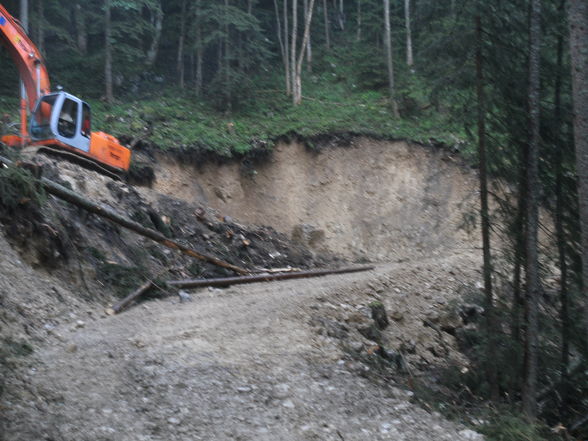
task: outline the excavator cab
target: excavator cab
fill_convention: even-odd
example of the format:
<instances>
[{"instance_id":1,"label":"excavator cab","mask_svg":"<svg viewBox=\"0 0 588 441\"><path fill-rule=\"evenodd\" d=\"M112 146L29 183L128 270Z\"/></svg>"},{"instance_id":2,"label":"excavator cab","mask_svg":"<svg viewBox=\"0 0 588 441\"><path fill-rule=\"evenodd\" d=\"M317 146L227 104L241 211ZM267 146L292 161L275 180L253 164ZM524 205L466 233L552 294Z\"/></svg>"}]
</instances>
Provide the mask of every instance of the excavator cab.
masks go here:
<instances>
[{"instance_id":1,"label":"excavator cab","mask_svg":"<svg viewBox=\"0 0 588 441\"><path fill-rule=\"evenodd\" d=\"M51 140L56 140L60 144L69 146L83 152L89 152L91 134L90 111L89 105L73 95L61 91L42 96L39 100L31 117L30 132L31 139L35 143Z\"/></svg>"}]
</instances>

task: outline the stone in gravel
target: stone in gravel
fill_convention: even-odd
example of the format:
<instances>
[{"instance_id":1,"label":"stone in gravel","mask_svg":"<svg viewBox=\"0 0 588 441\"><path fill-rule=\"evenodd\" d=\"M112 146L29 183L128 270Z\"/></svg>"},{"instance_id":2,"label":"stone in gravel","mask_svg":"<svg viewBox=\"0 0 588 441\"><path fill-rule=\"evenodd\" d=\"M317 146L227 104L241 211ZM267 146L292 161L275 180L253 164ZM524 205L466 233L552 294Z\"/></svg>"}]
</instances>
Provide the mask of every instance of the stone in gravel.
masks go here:
<instances>
[{"instance_id":1,"label":"stone in gravel","mask_svg":"<svg viewBox=\"0 0 588 441\"><path fill-rule=\"evenodd\" d=\"M363 350L363 343L359 341L350 341L348 345L349 349L354 352L359 353Z\"/></svg>"},{"instance_id":2,"label":"stone in gravel","mask_svg":"<svg viewBox=\"0 0 588 441\"><path fill-rule=\"evenodd\" d=\"M241 393L247 393L252 391L252 388L248 386L240 386L242 387L237 387L237 389L236 390Z\"/></svg>"},{"instance_id":3,"label":"stone in gravel","mask_svg":"<svg viewBox=\"0 0 588 441\"><path fill-rule=\"evenodd\" d=\"M78 349L77 345L75 344L71 344L66 348L67 352L72 353L76 352Z\"/></svg>"},{"instance_id":4,"label":"stone in gravel","mask_svg":"<svg viewBox=\"0 0 588 441\"><path fill-rule=\"evenodd\" d=\"M473 441L483 441L484 437L480 434L472 430L468 429L465 429L461 431L460 430L459 434L464 440Z\"/></svg>"},{"instance_id":5,"label":"stone in gravel","mask_svg":"<svg viewBox=\"0 0 588 441\"><path fill-rule=\"evenodd\" d=\"M170 424L176 425L180 424L180 420L174 417L171 417L167 419L167 422Z\"/></svg>"},{"instance_id":6,"label":"stone in gravel","mask_svg":"<svg viewBox=\"0 0 588 441\"><path fill-rule=\"evenodd\" d=\"M291 409L295 408L295 404L291 401L293 400L285 400L282 404L283 407Z\"/></svg>"},{"instance_id":7,"label":"stone in gravel","mask_svg":"<svg viewBox=\"0 0 588 441\"><path fill-rule=\"evenodd\" d=\"M179 300L180 298L180 303L189 302L187 301L192 301L192 297L185 291L181 290L178 292Z\"/></svg>"},{"instance_id":8,"label":"stone in gravel","mask_svg":"<svg viewBox=\"0 0 588 441\"><path fill-rule=\"evenodd\" d=\"M78 328L84 328L86 323L81 320L77 320L76 323L75 327Z\"/></svg>"},{"instance_id":9,"label":"stone in gravel","mask_svg":"<svg viewBox=\"0 0 588 441\"><path fill-rule=\"evenodd\" d=\"M404 316L402 312L398 310L395 310L390 314L393 320L397 322L403 321L404 320Z\"/></svg>"}]
</instances>

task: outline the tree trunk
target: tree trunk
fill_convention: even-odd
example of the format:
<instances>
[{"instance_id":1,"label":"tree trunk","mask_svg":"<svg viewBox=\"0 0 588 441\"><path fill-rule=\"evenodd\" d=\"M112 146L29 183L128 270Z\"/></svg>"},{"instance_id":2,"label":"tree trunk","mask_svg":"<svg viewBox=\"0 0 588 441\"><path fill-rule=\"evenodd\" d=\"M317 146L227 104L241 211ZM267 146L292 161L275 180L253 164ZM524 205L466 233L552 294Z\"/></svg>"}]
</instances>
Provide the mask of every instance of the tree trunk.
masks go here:
<instances>
[{"instance_id":1,"label":"tree trunk","mask_svg":"<svg viewBox=\"0 0 588 441\"><path fill-rule=\"evenodd\" d=\"M114 99L113 94L112 62L112 45L111 36L112 32L111 13L111 0L105 0L105 95L107 103L112 103Z\"/></svg>"},{"instance_id":2,"label":"tree trunk","mask_svg":"<svg viewBox=\"0 0 588 441\"><path fill-rule=\"evenodd\" d=\"M225 87L226 105L226 109L227 113L230 113L232 109L232 87L230 75L230 68L231 70L230 61L230 45L229 26L228 22L229 4L229 0L224 0L225 14L225 22L224 31L225 35L224 40L224 59Z\"/></svg>"},{"instance_id":3,"label":"tree trunk","mask_svg":"<svg viewBox=\"0 0 588 441\"><path fill-rule=\"evenodd\" d=\"M410 11L410 0L405 0L405 6L404 10L405 14L406 38L406 62L409 67L412 67L414 63L413 57L412 36L411 30Z\"/></svg>"},{"instance_id":4,"label":"tree trunk","mask_svg":"<svg viewBox=\"0 0 588 441\"><path fill-rule=\"evenodd\" d=\"M84 14L84 11L81 4L77 3L74 7L74 15L76 31L76 40L77 48L81 55L87 55L87 44L88 40L87 31Z\"/></svg>"},{"instance_id":5,"label":"tree trunk","mask_svg":"<svg viewBox=\"0 0 588 441\"><path fill-rule=\"evenodd\" d=\"M28 33L29 29L29 4L28 0L20 0L20 10L19 19L22 26L24 30Z\"/></svg>"},{"instance_id":6,"label":"tree trunk","mask_svg":"<svg viewBox=\"0 0 588 441\"><path fill-rule=\"evenodd\" d=\"M306 52L307 68L308 72L312 72L312 50L311 43L310 30L309 32L309 37L306 46ZM306 17L308 13L308 0L304 0L304 17Z\"/></svg>"},{"instance_id":7,"label":"tree trunk","mask_svg":"<svg viewBox=\"0 0 588 441\"><path fill-rule=\"evenodd\" d=\"M588 332L588 2L584 0L570 0L568 12L570 31L570 38L572 73L572 82L574 114L574 132L576 159L576 171L578 178L579 211L581 227L582 261L582 289L583 299L586 305L586 328ZM588 334L585 340L588 341Z\"/></svg>"},{"instance_id":8,"label":"tree trunk","mask_svg":"<svg viewBox=\"0 0 588 441\"><path fill-rule=\"evenodd\" d=\"M280 12L277 0L274 0L274 7L276 16L277 28L277 34L282 60L284 66L286 86L286 92L289 96L290 92L290 75L288 55L287 48L288 44L287 40L285 43L282 36L282 32L280 16Z\"/></svg>"},{"instance_id":9,"label":"tree trunk","mask_svg":"<svg viewBox=\"0 0 588 441\"><path fill-rule=\"evenodd\" d=\"M540 182L538 166L540 133L540 61L541 33L540 23L541 15L541 0L531 0L529 58L529 131L527 177L527 217L526 252L527 256L526 279L526 310L527 320L525 344L525 375L522 400L524 413L531 420L535 420L537 415L538 343L538 320L540 288L538 253L538 211Z\"/></svg>"},{"instance_id":10,"label":"tree trunk","mask_svg":"<svg viewBox=\"0 0 588 441\"><path fill-rule=\"evenodd\" d=\"M344 4L343 0L339 0L339 4L337 9L336 7L337 12L337 16L339 27L340 30L343 31L345 26L344 5Z\"/></svg>"},{"instance_id":11,"label":"tree trunk","mask_svg":"<svg viewBox=\"0 0 588 441\"><path fill-rule=\"evenodd\" d=\"M555 185L556 208L555 219L556 240L558 251L558 262L560 270L560 316L562 345L561 343L560 388L561 403L560 408L560 413L566 413L568 402L568 383L570 327L568 285L567 283L568 275L566 249L566 235L564 225L564 209L565 205L563 188L564 182L564 172L562 148L558 145L561 134L562 111L561 104L561 97L563 66L563 34L559 33L557 43L556 74L554 92L554 117L553 144L555 171L556 176ZM564 8L565 0L561 1L559 9L560 13Z\"/></svg>"},{"instance_id":12,"label":"tree trunk","mask_svg":"<svg viewBox=\"0 0 588 441\"><path fill-rule=\"evenodd\" d=\"M294 99L293 101L295 105L299 105L302 100L302 88L301 81L302 63L303 65L305 47L309 39L310 35L310 24L311 24L315 0L310 0L309 7L307 13L305 17L305 23L304 30L303 39L299 54L298 59L296 63L295 76L295 86L293 95Z\"/></svg>"},{"instance_id":13,"label":"tree trunk","mask_svg":"<svg viewBox=\"0 0 588 441\"><path fill-rule=\"evenodd\" d=\"M36 43L39 50L43 55L45 51L45 27L44 4L44 0L37 0L37 13L38 19L37 17L36 36Z\"/></svg>"},{"instance_id":14,"label":"tree trunk","mask_svg":"<svg viewBox=\"0 0 588 441\"><path fill-rule=\"evenodd\" d=\"M394 73L393 64L390 19L390 0L383 0L384 8L384 23L385 27L384 32L384 41L386 54L388 74L388 78L389 96L394 116L398 119L399 115L398 107L395 96Z\"/></svg>"},{"instance_id":15,"label":"tree trunk","mask_svg":"<svg viewBox=\"0 0 588 441\"><path fill-rule=\"evenodd\" d=\"M481 19L478 15L476 19L476 31L477 43L476 58L478 113L478 142L479 164L480 198L480 208L483 250L483 268L485 299L485 306L487 349L486 359L487 379L490 385L492 400L497 401L499 397L498 381L496 359L496 335L497 329L494 308L492 280L492 263L490 237L490 226L488 200L487 177L487 157L486 153L485 104L482 47L482 30ZM404 3L408 5L408 0Z\"/></svg>"},{"instance_id":16,"label":"tree trunk","mask_svg":"<svg viewBox=\"0 0 588 441\"><path fill-rule=\"evenodd\" d=\"M298 0L292 0L292 23L291 42L290 55L291 85L292 92L294 104L297 100L296 70L296 60L297 38L297 29L298 25L297 14L298 16L297 10Z\"/></svg>"},{"instance_id":17,"label":"tree trunk","mask_svg":"<svg viewBox=\"0 0 588 441\"><path fill-rule=\"evenodd\" d=\"M362 41L361 40L362 17L362 13L361 6L362 0L357 0L357 18L356 16L357 21L356 40L358 42Z\"/></svg>"},{"instance_id":18,"label":"tree trunk","mask_svg":"<svg viewBox=\"0 0 588 441\"><path fill-rule=\"evenodd\" d=\"M156 60L158 54L163 23L164 14L160 2L157 2L157 5L155 11L151 11L151 20L153 28L153 36L151 42L150 48L147 52L145 64L149 67L153 66Z\"/></svg>"},{"instance_id":19,"label":"tree trunk","mask_svg":"<svg viewBox=\"0 0 588 441\"><path fill-rule=\"evenodd\" d=\"M323 0L324 23L325 33L325 45L327 49L330 49L330 22L328 14L328 9L327 0Z\"/></svg>"},{"instance_id":20,"label":"tree trunk","mask_svg":"<svg viewBox=\"0 0 588 441\"><path fill-rule=\"evenodd\" d=\"M286 91L289 97L292 93L292 73L290 51L290 35L288 15L289 8L288 7L288 0L284 0L283 12L284 20L284 28L283 32L284 46L285 58L286 80L287 84Z\"/></svg>"},{"instance_id":21,"label":"tree trunk","mask_svg":"<svg viewBox=\"0 0 588 441\"><path fill-rule=\"evenodd\" d=\"M202 92L203 80L203 71L202 67L203 61L203 44L202 35L201 4L201 0L197 0L196 7L196 75L195 84L196 96L200 96Z\"/></svg>"},{"instance_id":22,"label":"tree trunk","mask_svg":"<svg viewBox=\"0 0 588 441\"><path fill-rule=\"evenodd\" d=\"M179 85L180 89L184 89L185 85L185 73L184 56L185 34L186 5L186 0L182 0L181 7L180 28L180 32L178 44L177 63L177 68Z\"/></svg>"}]
</instances>

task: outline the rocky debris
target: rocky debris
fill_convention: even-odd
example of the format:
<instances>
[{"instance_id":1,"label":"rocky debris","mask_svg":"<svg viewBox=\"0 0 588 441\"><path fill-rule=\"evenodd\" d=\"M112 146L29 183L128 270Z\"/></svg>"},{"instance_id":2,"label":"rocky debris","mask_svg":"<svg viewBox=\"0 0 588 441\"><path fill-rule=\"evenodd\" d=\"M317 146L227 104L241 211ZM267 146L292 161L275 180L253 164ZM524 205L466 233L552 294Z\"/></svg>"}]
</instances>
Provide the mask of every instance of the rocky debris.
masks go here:
<instances>
[{"instance_id":1,"label":"rocky debris","mask_svg":"<svg viewBox=\"0 0 588 441\"><path fill-rule=\"evenodd\" d=\"M185 291L181 290L178 292L179 300L180 298L180 303L189 302L187 301L192 301L192 297Z\"/></svg>"},{"instance_id":2,"label":"rocky debris","mask_svg":"<svg viewBox=\"0 0 588 441\"><path fill-rule=\"evenodd\" d=\"M325 231L310 224L301 224L295 225L292 231L291 238L292 241L301 245L315 250L320 248L325 239L326 235Z\"/></svg>"},{"instance_id":3,"label":"rocky debris","mask_svg":"<svg viewBox=\"0 0 588 441\"><path fill-rule=\"evenodd\" d=\"M414 394L384 377L386 370L402 371L397 351L382 348L362 338L349 322L344 322L348 336L313 332L320 323L308 326L306 311L320 313L330 319L323 326L336 326L335 316L373 321L366 281L395 270L386 267L375 274L363 273L334 276L327 279L304 279L288 282L278 292L264 284L235 287L209 294L208 290L193 296L194 300L178 308L174 299L151 302L149 309L135 307L122 316L112 316L95 323L88 321L84 328L68 336L68 342L45 345L29 361L18 382L11 374L8 392L1 403L12 403L1 409L5 441L29 439L160 441L256 439L260 441L314 439L333 441L347 440L462 441L484 439L462 425L448 421L436 412L427 411L414 402ZM340 344L344 340L355 346L361 356L342 350ZM74 354L67 350L67 344L75 344L78 350ZM394 271L395 280L403 276L402 272ZM389 333L394 324L390 324L383 332Z\"/></svg>"}]
</instances>

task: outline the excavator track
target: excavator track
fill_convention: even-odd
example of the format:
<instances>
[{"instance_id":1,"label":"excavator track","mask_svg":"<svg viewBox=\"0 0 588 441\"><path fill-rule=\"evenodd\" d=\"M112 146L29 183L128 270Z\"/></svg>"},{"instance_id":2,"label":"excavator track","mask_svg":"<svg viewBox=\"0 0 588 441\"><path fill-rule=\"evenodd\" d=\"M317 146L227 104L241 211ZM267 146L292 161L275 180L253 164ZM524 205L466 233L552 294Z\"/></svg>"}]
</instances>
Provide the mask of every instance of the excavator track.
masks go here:
<instances>
[{"instance_id":1,"label":"excavator track","mask_svg":"<svg viewBox=\"0 0 588 441\"><path fill-rule=\"evenodd\" d=\"M94 171L115 180L122 181L126 180L126 173L99 163L91 159L56 147L46 146L37 146L35 147L31 147L24 149L35 154L41 153L55 159L65 160L85 168L86 169Z\"/></svg>"}]
</instances>

